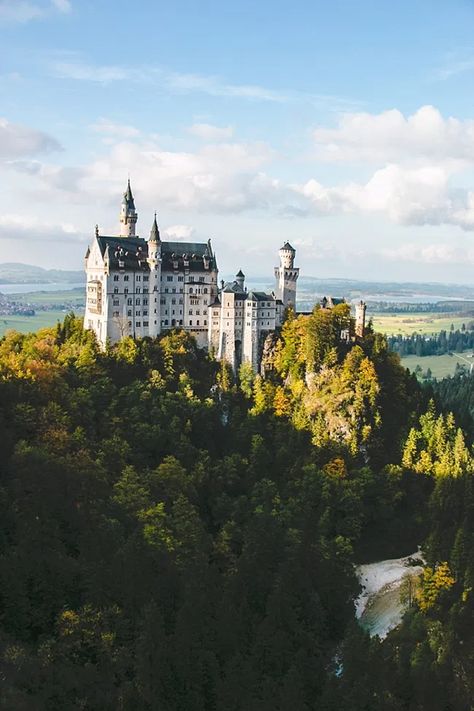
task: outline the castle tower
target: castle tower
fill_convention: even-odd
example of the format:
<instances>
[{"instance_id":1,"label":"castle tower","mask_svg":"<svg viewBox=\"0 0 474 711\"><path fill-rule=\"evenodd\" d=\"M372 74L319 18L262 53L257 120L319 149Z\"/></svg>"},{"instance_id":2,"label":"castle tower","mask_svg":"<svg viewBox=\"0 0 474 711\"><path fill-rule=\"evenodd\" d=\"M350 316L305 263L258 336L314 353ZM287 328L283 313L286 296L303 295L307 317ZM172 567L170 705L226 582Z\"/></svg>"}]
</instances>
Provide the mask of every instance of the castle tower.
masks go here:
<instances>
[{"instance_id":1,"label":"castle tower","mask_svg":"<svg viewBox=\"0 0 474 711\"><path fill-rule=\"evenodd\" d=\"M365 334L365 327L366 307L366 303L361 300L355 307L355 335L359 338L363 338Z\"/></svg>"},{"instance_id":2,"label":"castle tower","mask_svg":"<svg viewBox=\"0 0 474 711\"><path fill-rule=\"evenodd\" d=\"M242 271L243 270L239 270L235 277L235 280L243 293L244 289L245 276Z\"/></svg>"},{"instance_id":3,"label":"castle tower","mask_svg":"<svg viewBox=\"0 0 474 711\"><path fill-rule=\"evenodd\" d=\"M287 241L279 251L280 265L275 268L275 277L276 281L275 294L277 299L281 300L286 308L290 306L295 308L296 304L296 291L297 281L299 274L299 268L294 268L294 262L296 251Z\"/></svg>"},{"instance_id":4,"label":"castle tower","mask_svg":"<svg viewBox=\"0 0 474 711\"><path fill-rule=\"evenodd\" d=\"M155 213L148 243L148 257L147 259L150 269L148 289L149 333L149 337L156 337L161 331L161 310L160 306L161 274L161 265L162 261L161 250L162 244L160 236Z\"/></svg>"},{"instance_id":5,"label":"castle tower","mask_svg":"<svg viewBox=\"0 0 474 711\"><path fill-rule=\"evenodd\" d=\"M134 200L130 184L130 179L128 179L127 189L123 196L120 214L120 236L125 237L136 237L135 232L138 216L135 207Z\"/></svg>"}]
</instances>

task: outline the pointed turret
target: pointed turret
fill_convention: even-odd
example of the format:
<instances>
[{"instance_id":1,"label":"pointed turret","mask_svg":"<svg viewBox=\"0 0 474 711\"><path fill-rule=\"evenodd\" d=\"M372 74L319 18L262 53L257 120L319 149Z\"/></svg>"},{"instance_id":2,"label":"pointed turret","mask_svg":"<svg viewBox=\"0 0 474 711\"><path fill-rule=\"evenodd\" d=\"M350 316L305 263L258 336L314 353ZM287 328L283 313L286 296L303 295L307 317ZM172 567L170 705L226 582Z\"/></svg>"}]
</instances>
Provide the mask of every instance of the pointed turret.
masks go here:
<instances>
[{"instance_id":1,"label":"pointed turret","mask_svg":"<svg viewBox=\"0 0 474 711\"><path fill-rule=\"evenodd\" d=\"M128 178L127 189L125 193L124 192L124 197L128 205L131 209L135 210L135 207L133 195L131 189L130 178Z\"/></svg>"},{"instance_id":2,"label":"pointed turret","mask_svg":"<svg viewBox=\"0 0 474 711\"><path fill-rule=\"evenodd\" d=\"M120 236L127 237L135 237L135 228L138 217L136 210L133 196L130 183L130 179L128 179L127 188L123 196L121 207L120 218L121 229L120 230Z\"/></svg>"},{"instance_id":3,"label":"pointed turret","mask_svg":"<svg viewBox=\"0 0 474 711\"><path fill-rule=\"evenodd\" d=\"M152 242L160 242L161 240L156 217L156 213L155 211L153 224L150 232L150 236L149 241Z\"/></svg>"},{"instance_id":4,"label":"pointed turret","mask_svg":"<svg viewBox=\"0 0 474 711\"><path fill-rule=\"evenodd\" d=\"M245 276L242 271L241 268L236 275L235 280L239 286L239 287L242 291L244 290L244 286Z\"/></svg>"}]
</instances>

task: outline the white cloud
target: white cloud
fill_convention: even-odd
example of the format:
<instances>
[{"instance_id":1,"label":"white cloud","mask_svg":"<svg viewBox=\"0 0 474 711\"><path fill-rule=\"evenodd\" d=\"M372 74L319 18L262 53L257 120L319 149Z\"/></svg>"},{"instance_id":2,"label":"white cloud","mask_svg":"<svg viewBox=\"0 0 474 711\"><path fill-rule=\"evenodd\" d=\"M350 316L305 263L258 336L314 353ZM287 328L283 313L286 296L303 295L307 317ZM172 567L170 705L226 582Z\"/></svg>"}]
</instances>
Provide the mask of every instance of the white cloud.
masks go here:
<instances>
[{"instance_id":1,"label":"white cloud","mask_svg":"<svg viewBox=\"0 0 474 711\"><path fill-rule=\"evenodd\" d=\"M164 237L172 241L187 241L193 236L195 232L195 228L192 226L184 224L178 224L167 227L163 232Z\"/></svg>"},{"instance_id":2,"label":"white cloud","mask_svg":"<svg viewBox=\"0 0 474 711\"><path fill-rule=\"evenodd\" d=\"M408 225L431 225L452 224L467 230L474 230L474 192L464 189L454 189L449 187L449 172L441 166L427 166L412 168L395 164L390 164L376 172L366 183L351 183L343 186L326 188L313 179L300 186L293 186L295 191L305 196L310 202L314 211L322 215L331 215L345 213L384 214L394 223Z\"/></svg>"},{"instance_id":3,"label":"white cloud","mask_svg":"<svg viewBox=\"0 0 474 711\"><path fill-rule=\"evenodd\" d=\"M0 22L11 23L24 23L42 16L43 14L43 9L35 3L32 3L27 0L0 0Z\"/></svg>"},{"instance_id":4,"label":"white cloud","mask_svg":"<svg viewBox=\"0 0 474 711\"><path fill-rule=\"evenodd\" d=\"M233 129L231 126L221 127L216 126L206 123L196 123L188 128L188 132L203 140L213 142L231 139L233 133Z\"/></svg>"},{"instance_id":5,"label":"white cloud","mask_svg":"<svg viewBox=\"0 0 474 711\"><path fill-rule=\"evenodd\" d=\"M25 23L40 18L45 17L51 8L64 14L72 11L72 6L70 0L50 0L50 5L45 5L42 1L34 2L30 2L30 0L0 0L0 23Z\"/></svg>"},{"instance_id":6,"label":"white cloud","mask_svg":"<svg viewBox=\"0 0 474 711\"><path fill-rule=\"evenodd\" d=\"M115 137L124 138L132 138L140 135L140 131L135 127L128 125L119 124L105 118L99 118L97 122L91 126L94 131Z\"/></svg>"},{"instance_id":7,"label":"white cloud","mask_svg":"<svg viewBox=\"0 0 474 711\"><path fill-rule=\"evenodd\" d=\"M87 240L87 236L77 229L73 224L66 222L54 223L42 220L35 216L31 216L15 214L4 214L0 216L0 239L8 239L21 238L29 241L33 240L52 241L64 240L83 241Z\"/></svg>"},{"instance_id":8,"label":"white cloud","mask_svg":"<svg viewBox=\"0 0 474 711\"><path fill-rule=\"evenodd\" d=\"M59 11L63 13L67 13L71 12L72 8L72 6L70 0L51 0L53 6Z\"/></svg>"},{"instance_id":9,"label":"white cloud","mask_svg":"<svg viewBox=\"0 0 474 711\"><path fill-rule=\"evenodd\" d=\"M408 243L392 248L385 249L381 251L382 256L391 260L396 261L430 264L435 265L459 265L469 263L474 263L474 249L470 249L445 243L422 246L412 243Z\"/></svg>"},{"instance_id":10,"label":"white cloud","mask_svg":"<svg viewBox=\"0 0 474 711\"><path fill-rule=\"evenodd\" d=\"M317 127L313 133L317 157L329 161L369 161L374 163L409 161L474 161L474 120L461 120L450 117L445 119L434 106L423 106L413 114L406 117L399 111L394 109L377 114L361 113L352 113L341 116L337 128Z\"/></svg>"},{"instance_id":11,"label":"white cloud","mask_svg":"<svg viewBox=\"0 0 474 711\"><path fill-rule=\"evenodd\" d=\"M11 123L6 119L0 117L0 160L12 160L33 155L40 153L61 150L61 146L54 138L43 132L20 125Z\"/></svg>"}]
</instances>

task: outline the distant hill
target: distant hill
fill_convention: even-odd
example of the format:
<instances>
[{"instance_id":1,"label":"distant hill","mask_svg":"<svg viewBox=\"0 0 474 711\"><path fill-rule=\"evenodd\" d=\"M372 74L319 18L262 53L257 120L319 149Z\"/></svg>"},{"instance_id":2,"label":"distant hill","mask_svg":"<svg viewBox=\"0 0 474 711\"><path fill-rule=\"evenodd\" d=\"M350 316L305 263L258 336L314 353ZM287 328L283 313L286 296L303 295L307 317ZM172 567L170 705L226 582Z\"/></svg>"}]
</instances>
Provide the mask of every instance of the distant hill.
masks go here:
<instances>
[{"instance_id":1,"label":"distant hill","mask_svg":"<svg viewBox=\"0 0 474 711\"><path fill-rule=\"evenodd\" d=\"M53 269L46 269L36 266L19 263L0 263L0 284L20 284L41 283L39 284L61 283L68 284L72 283L85 282L85 273L82 271L73 271Z\"/></svg>"}]
</instances>

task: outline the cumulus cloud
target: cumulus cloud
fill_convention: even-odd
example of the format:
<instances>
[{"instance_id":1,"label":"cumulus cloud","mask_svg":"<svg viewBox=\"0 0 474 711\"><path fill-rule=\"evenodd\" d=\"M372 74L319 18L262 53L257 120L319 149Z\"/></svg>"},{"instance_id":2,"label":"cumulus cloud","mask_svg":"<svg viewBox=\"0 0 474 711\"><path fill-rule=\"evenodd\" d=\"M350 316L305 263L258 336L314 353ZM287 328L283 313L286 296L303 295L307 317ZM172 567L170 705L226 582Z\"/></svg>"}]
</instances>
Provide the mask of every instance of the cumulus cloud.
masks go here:
<instances>
[{"instance_id":1,"label":"cumulus cloud","mask_svg":"<svg viewBox=\"0 0 474 711\"><path fill-rule=\"evenodd\" d=\"M122 141L111 147L110 152L91 164L76 168L69 168L32 161L18 162L15 167L40 179L44 189L66 190L88 202L99 195L116 200L117 194L123 190L123 183L128 173L132 175L133 186L143 205L157 208L157 199L171 208L197 211L236 212L261 206L271 185L260 174L261 169L274 156L271 150L265 143L224 143L204 146L196 152L167 151L151 141Z\"/></svg>"},{"instance_id":2,"label":"cumulus cloud","mask_svg":"<svg viewBox=\"0 0 474 711\"><path fill-rule=\"evenodd\" d=\"M474 249L467 249L463 247L442 243L422 246L410 243L391 248L385 249L381 251L382 256L391 260L396 261L441 265L448 264L453 265L457 265L469 263L474 263Z\"/></svg>"},{"instance_id":3,"label":"cumulus cloud","mask_svg":"<svg viewBox=\"0 0 474 711\"><path fill-rule=\"evenodd\" d=\"M323 215L332 215L344 213L377 213L387 215L392 222L407 225L431 225L452 224L467 230L474 230L474 194L471 190L449 187L449 173L440 166L425 166L417 168L410 168L395 164L390 164L376 171L366 183L352 183L342 186L326 188L314 180L293 188L309 199L314 212Z\"/></svg>"},{"instance_id":4,"label":"cumulus cloud","mask_svg":"<svg viewBox=\"0 0 474 711\"><path fill-rule=\"evenodd\" d=\"M216 126L206 123L196 123L188 128L188 132L205 141L213 142L230 139L233 135L233 129L231 126L221 127Z\"/></svg>"},{"instance_id":5,"label":"cumulus cloud","mask_svg":"<svg viewBox=\"0 0 474 711\"><path fill-rule=\"evenodd\" d=\"M71 12L72 8L72 4L71 4L70 0L51 0L53 6L59 11L63 13L67 13Z\"/></svg>"},{"instance_id":6,"label":"cumulus cloud","mask_svg":"<svg viewBox=\"0 0 474 711\"><path fill-rule=\"evenodd\" d=\"M116 123L106 118L99 118L97 122L90 127L95 131L112 137L127 138L135 137L140 135L140 131L133 126Z\"/></svg>"},{"instance_id":7,"label":"cumulus cloud","mask_svg":"<svg viewBox=\"0 0 474 711\"><path fill-rule=\"evenodd\" d=\"M61 146L54 138L43 132L27 127L9 122L7 119L0 117L0 160L12 160L45 152L61 150Z\"/></svg>"},{"instance_id":8,"label":"cumulus cloud","mask_svg":"<svg viewBox=\"0 0 474 711\"><path fill-rule=\"evenodd\" d=\"M55 242L59 240L64 240L83 241L87 240L87 236L75 227L72 223L66 222L54 223L42 220L34 216L30 216L15 214L5 214L0 216L0 239L8 239L21 238L29 241L33 240L50 241Z\"/></svg>"},{"instance_id":9,"label":"cumulus cloud","mask_svg":"<svg viewBox=\"0 0 474 711\"><path fill-rule=\"evenodd\" d=\"M184 224L178 224L167 227L163 232L163 235L168 239L172 241L188 241L193 236L195 232L195 228L192 226Z\"/></svg>"},{"instance_id":10,"label":"cumulus cloud","mask_svg":"<svg viewBox=\"0 0 474 711\"><path fill-rule=\"evenodd\" d=\"M413 114L406 117L399 111L394 109L377 114L361 113L344 114L335 128L317 127L313 132L317 158L329 161L368 161L376 163L410 161L416 160L433 162L446 161L474 161L474 120L461 120L451 117L445 119L434 106L423 106Z\"/></svg>"},{"instance_id":11,"label":"cumulus cloud","mask_svg":"<svg viewBox=\"0 0 474 711\"><path fill-rule=\"evenodd\" d=\"M40 6L27 0L0 0L0 22L9 23L24 23L42 16L43 10Z\"/></svg>"},{"instance_id":12,"label":"cumulus cloud","mask_svg":"<svg viewBox=\"0 0 474 711\"><path fill-rule=\"evenodd\" d=\"M51 9L56 10L64 14L70 12L72 8L70 0L52 0L46 3L41 1L35 2L28 0L0 0L0 23L25 23L35 19L45 17Z\"/></svg>"}]
</instances>

